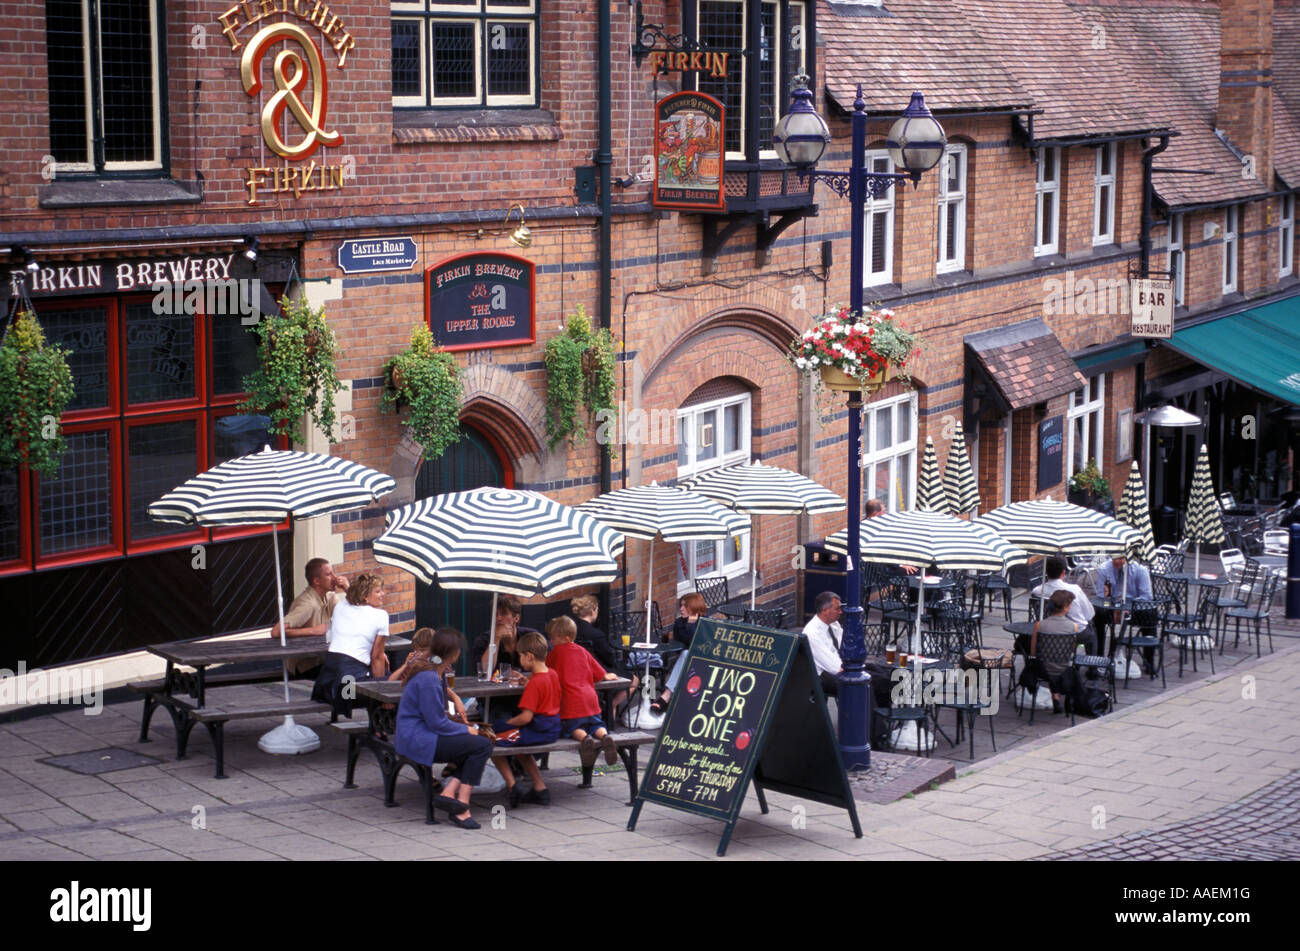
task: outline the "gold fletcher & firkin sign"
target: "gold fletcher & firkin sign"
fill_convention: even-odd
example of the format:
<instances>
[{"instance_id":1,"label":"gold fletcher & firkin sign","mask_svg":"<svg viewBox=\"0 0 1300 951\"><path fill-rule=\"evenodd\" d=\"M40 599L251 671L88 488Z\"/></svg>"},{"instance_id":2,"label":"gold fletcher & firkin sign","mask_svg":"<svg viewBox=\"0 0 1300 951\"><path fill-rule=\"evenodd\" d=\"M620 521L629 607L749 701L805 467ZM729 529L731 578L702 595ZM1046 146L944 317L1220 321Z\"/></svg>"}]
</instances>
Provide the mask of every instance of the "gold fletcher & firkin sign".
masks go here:
<instances>
[{"instance_id":1,"label":"gold fletcher & firkin sign","mask_svg":"<svg viewBox=\"0 0 1300 951\"><path fill-rule=\"evenodd\" d=\"M342 68L356 40L322 0L242 0L217 17L234 53L243 49L239 59L241 83L251 99L263 94L263 62L275 47L269 70L276 90L268 96L261 109L260 130L267 147L288 164L310 159L322 145L331 149L344 143L342 134L328 125L328 76L323 55L308 31L292 19L314 26L337 56L337 68ZM311 160L305 165L261 166L243 169L249 205L256 205L263 193L301 195L305 192L331 191L343 188L345 166ZM238 34L265 21L264 25L245 43ZM309 83L310 96L302 96Z\"/></svg>"}]
</instances>

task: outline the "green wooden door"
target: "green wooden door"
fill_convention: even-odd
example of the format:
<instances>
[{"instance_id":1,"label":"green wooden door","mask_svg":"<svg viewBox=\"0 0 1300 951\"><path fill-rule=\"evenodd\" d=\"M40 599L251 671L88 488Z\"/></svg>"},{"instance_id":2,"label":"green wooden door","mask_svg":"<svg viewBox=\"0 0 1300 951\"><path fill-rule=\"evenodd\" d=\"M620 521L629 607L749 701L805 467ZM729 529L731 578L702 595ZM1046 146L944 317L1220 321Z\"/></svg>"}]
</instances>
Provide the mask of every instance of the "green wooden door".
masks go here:
<instances>
[{"instance_id":1,"label":"green wooden door","mask_svg":"<svg viewBox=\"0 0 1300 951\"><path fill-rule=\"evenodd\" d=\"M421 499L442 494L487 486L502 487L507 485L506 469L496 451L482 434L471 426L462 424L462 438L437 460L423 462L416 478L416 497ZM438 584L428 585L417 582L416 607L416 626L437 628L444 626L455 627L465 635L467 649L460 666L462 673L470 668L468 650L477 635L490 629L491 593L443 589Z\"/></svg>"}]
</instances>

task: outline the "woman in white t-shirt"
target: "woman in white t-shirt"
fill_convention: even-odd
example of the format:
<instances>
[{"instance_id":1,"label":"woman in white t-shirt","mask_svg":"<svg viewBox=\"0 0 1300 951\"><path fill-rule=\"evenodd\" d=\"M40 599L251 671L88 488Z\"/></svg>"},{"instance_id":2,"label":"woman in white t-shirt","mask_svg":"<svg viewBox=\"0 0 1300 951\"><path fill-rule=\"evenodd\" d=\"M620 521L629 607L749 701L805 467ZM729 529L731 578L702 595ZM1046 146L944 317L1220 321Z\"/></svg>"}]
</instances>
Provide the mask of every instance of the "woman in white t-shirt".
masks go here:
<instances>
[{"instance_id":1,"label":"woman in white t-shirt","mask_svg":"<svg viewBox=\"0 0 1300 951\"><path fill-rule=\"evenodd\" d=\"M385 593L382 579L378 574L362 573L354 579L348 589L346 600L336 605L326 635L329 652L314 685L312 696L314 700L331 704L338 715L351 716L355 695L344 696L343 684L374 678L381 679L388 675L388 661L385 649L390 617L383 608Z\"/></svg>"}]
</instances>

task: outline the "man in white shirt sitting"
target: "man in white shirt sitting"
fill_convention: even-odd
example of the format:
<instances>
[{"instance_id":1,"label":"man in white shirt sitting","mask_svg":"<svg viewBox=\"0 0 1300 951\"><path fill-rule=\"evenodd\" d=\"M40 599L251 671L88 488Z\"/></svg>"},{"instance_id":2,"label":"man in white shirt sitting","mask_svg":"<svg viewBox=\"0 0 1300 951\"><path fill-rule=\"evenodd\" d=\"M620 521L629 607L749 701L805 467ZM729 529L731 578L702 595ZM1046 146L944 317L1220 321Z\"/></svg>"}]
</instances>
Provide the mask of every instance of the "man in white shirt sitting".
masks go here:
<instances>
[{"instance_id":1,"label":"man in white shirt sitting","mask_svg":"<svg viewBox=\"0 0 1300 951\"><path fill-rule=\"evenodd\" d=\"M821 592L814 601L815 614L803 629L803 633L808 639L825 696L836 696L838 688L837 675L842 668L840 653L843 631L839 622L842 612L841 598L832 592Z\"/></svg>"},{"instance_id":2,"label":"man in white shirt sitting","mask_svg":"<svg viewBox=\"0 0 1300 951\"><path fill-rule=\"evenodd\" d=\"M1087 596L1079 586L1062 580L1067 567L1063 559L1052 555L1047 560L1045 568L1046 582L1034 588L1031 593L1034 598L1050 599L1052 594L1059 590L1070 592L1074 597L1065 616L1075 624L1080 636L1080 640L1089 654L1097 654L1097 641L1092 622L1095 614L1095 609Z\"/></svg>"}]
</instances>

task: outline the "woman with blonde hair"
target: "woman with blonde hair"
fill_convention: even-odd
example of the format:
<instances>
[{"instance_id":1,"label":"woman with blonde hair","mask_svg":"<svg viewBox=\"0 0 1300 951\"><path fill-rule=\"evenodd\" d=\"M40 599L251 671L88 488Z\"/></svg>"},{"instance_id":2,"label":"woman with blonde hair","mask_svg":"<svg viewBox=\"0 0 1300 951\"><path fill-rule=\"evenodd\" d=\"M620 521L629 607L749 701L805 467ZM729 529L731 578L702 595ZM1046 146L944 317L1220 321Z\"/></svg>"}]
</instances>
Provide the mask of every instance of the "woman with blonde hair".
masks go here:
<instances>
[{"instance_id":1,"label":"woman with blonde hair","mask_svg":"<svg viewBox=\"0 0 1300 951\"><path fill-rule=\"evenodd\" d=\"M329 651L313 687L312 700L331 704L336 715L351 716L355 699L353 691L343 691L344 685L363 680L385 678L388 672L388 661L385 650L390 618L384 609L385 591L382 577L374 573L361 573L351 582L344 601L336 605L325 635Z\"/></svg>"}]
</instances>

